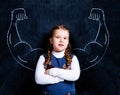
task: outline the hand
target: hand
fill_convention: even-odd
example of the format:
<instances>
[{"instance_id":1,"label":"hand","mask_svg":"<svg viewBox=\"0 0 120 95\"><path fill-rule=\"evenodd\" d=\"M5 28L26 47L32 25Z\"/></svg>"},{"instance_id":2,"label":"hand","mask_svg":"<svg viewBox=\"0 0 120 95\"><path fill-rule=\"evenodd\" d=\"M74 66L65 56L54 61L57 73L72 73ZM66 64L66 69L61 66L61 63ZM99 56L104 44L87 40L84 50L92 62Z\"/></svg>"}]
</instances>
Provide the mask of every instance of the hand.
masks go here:
<instances>
[{"instance_id":1,"label":"hand","mask_svg":"<svg viewBox=\"0 0 120 95\"><path fill-rule=\"evenodd\" d=\"M44 73L49 75L50 69L46 69Z\"/></svg>"},{"instance_id":2,"label":"hand","mask_svg":"<svg viewBox=\"0 0 120 95\"><path fill-rule=\"evenodd\" d=\"M101 23L103 23L104 19L105 21L104 11L102 9L96 8L92 8L90 14L88 18L93 20L98 21Z\"/></svg>"},{"instance_id":3,"label":"hand","mask_svg":"<svg viewBox=\"0 0 120 95\"><path fill-rule=\"evenodd\" d=\"M28 18L26 14L26 12L24 8L16 8L18 9L14 9L11 14L12 18L11 16L12 21L18 21L23 20Z\"/></svg>"}]
</instances>

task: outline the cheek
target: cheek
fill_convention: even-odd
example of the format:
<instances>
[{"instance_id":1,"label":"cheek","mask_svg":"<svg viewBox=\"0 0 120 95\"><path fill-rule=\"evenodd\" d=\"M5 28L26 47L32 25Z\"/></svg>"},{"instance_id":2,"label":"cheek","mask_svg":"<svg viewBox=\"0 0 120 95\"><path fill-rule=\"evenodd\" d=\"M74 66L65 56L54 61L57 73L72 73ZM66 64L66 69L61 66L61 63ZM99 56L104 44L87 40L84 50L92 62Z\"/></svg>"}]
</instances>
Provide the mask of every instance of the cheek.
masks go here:
<instances>
[{"instance_id":1,"label":"cheek","mask_svg":"<svg viewBox=\"0 0 120 95\"><path fill-rule=\"evenodd\" d=\"M66 41L66 46L68 46L69 42L70 41Z\"/></svg>"},{"instance_id":2,"label":"cheek","mask_svg":"<svg viewBox=\"0 0 120 95\"><path fill-rule=\"evenodd\" d=\"M67 40L66 42L68 45L69 41L69 40Z\"/></svg>"},{"instance_id":3,"label":"cheek","mask_svg":"<svg viewBox=\"0 0 120 95\"><path fill-rule=\"evenodd\" d=\"M54 46L56 46L58 44L58 40L53 39L49 42Z\"/></svg>"}]
</instances>

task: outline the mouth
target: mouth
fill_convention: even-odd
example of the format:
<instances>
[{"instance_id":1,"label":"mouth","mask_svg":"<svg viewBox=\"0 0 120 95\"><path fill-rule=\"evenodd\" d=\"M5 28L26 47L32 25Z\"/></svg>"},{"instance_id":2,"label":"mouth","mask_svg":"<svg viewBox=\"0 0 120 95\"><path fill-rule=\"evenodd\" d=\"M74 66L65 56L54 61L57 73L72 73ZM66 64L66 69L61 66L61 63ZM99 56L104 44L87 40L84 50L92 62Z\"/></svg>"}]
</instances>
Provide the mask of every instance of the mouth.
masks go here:
<instances>
[{"instance_id":1,"label":"mouth","mask_svg":"<svg viewBox=\"0 0 120 95\"><path fill-rule=\"evenodd\" d=\"M62 44L57 44L60 46L65 46Z\"/></svg>"}]
</instances>

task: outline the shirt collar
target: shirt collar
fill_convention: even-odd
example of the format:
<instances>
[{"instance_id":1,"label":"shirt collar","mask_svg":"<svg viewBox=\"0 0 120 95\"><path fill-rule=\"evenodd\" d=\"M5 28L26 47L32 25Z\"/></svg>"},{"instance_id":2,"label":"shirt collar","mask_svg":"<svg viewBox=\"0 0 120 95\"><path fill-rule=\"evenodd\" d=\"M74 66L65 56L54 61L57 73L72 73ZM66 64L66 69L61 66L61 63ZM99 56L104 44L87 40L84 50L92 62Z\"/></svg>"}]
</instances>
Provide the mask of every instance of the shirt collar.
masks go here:
<instances>
[{"instance_id":1,"label":"shirt collar","mask_svg":"<svg viewBox=\"0 0 120 95\"><path fill-rule=\"evenodd\" d=\"M60 52L52 51L52 53L56 58L60 58L64 56L65 50Z\"/></svg>"}]
</instances>

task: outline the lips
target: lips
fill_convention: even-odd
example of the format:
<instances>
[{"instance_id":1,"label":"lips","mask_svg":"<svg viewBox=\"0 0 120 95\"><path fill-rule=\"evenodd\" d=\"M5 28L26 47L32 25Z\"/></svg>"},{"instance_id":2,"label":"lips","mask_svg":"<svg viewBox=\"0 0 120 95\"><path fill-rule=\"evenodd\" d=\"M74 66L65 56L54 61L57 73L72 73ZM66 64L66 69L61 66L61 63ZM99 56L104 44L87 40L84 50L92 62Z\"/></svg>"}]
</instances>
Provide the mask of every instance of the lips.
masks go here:
<instances>
[{"instance_id":1,"label":"lips","mask_svg":"<svg viewBox=\"0 0 120 95\"><path fill-rule=\"evenodd\" d=\"M62 44L57 44L60 46L65 46Z\"/></svg>"}]
</instances>

